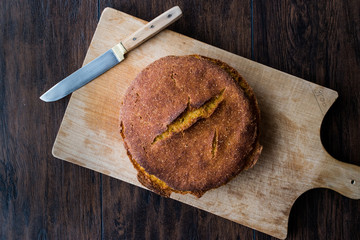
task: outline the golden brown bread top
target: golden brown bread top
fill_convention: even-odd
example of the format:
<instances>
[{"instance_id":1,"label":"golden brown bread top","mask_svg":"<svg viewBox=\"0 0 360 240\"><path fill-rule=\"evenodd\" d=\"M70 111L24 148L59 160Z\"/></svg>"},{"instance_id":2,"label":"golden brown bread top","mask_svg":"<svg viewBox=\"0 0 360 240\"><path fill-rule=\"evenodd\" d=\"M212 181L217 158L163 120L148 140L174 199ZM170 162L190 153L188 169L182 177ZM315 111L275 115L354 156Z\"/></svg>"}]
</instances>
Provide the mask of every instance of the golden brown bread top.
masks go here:
<instances>
[{"instance_id":1,"label":"golden brown bread top","mask_svg":"<svg viewBox=\"0 0 360 240\"><path fill-rule=\"evenodd\" d=\"M122 127L121 131L127 150L133 161L140 165L148 173L154 175L172 188L179 191L202 192L221 185L227 182L242 170L251 166L256 162L258 155L261 150L258 139L259 112L256 101L251 89L236 71L220 61L198 56L170 56L159 59L148 66L133 81L126 94L121 108L120 117Z\"/></svg>"}]
</instances>

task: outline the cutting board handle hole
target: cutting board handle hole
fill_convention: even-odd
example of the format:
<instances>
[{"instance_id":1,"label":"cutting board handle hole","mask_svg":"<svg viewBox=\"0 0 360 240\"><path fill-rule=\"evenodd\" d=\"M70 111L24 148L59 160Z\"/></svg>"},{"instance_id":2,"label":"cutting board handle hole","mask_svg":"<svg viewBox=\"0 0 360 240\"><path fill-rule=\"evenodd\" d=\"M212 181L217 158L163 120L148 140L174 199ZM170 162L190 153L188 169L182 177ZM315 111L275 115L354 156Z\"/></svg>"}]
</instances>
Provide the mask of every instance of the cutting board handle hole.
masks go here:
<instances>
[{"instance_id":1,"label":"cutting board handle hole","mask_svg":"<svg viewBox=\"0 0 360 240\"><path fill-rule=\"evenodd\" d=\"M352 180L350 181L353 186L356 182L355 181L355 180Z\"/></svg>"}]
</instances>

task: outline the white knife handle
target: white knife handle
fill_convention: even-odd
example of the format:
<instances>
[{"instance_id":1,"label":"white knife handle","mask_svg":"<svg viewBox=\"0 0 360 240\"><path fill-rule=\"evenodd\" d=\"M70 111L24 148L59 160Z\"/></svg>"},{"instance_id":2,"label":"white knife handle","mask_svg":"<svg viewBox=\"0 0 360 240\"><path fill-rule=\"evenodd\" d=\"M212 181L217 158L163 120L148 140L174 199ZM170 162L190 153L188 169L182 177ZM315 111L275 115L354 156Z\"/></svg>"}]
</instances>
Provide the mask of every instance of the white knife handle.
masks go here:
<instances>
[{"instance_id":1,"label":"white knife handle","mask_svg":"<svg viewBox=\"0 0 360 240\"><path fill-rule=\"evenodd\" d=\"M181 9L177 6L175 6L154 19L122 41L122 44L127 51L127 52L130 51L147 40L155 35L174 22L179 19L182 15L182 13Z\"/></svg>"}]
</instances>

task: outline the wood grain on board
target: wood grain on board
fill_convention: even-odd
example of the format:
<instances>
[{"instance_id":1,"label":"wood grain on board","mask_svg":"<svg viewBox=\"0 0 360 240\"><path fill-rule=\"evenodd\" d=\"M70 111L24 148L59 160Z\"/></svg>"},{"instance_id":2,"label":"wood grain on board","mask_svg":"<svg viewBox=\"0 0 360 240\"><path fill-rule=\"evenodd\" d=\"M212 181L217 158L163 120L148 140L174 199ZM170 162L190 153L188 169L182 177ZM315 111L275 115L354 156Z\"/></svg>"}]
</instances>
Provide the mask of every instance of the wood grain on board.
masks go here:
<instances>
[{"instance_id":1,"label":"wood grain on board","mask_svg":"<svg viewBox=\"0 0 360 240\"><path fill-rule=\"evenodd\" d=\"M73 94L71 98L53 148L54 156L141 187L136 178L136 172L128 159L119 134L119 109L122 98L127 88L138 72L154 60L167 55L182 55L196 53L225 61L237 69L253 88L258 99L262 117L262 135L261 139L264 149L257 165L252 169L241 174L225 186L208 192L200 199L187 195L172 194L172 198L233 221L279 238L285 238L287 234L288 220L291 208L296 199L307 190L318 187L330 188L350 198L359 199L360 167L340 162L332 158L323 148L320 138L320 127L325 114L338 96L335 91L326 88L279 71L171 31L166 30L128 54L123 62ZM144 21L107 7L102 15L85 59L85 63L93 59L107 50L143 25Z\"/></svg>"}]
</instances>

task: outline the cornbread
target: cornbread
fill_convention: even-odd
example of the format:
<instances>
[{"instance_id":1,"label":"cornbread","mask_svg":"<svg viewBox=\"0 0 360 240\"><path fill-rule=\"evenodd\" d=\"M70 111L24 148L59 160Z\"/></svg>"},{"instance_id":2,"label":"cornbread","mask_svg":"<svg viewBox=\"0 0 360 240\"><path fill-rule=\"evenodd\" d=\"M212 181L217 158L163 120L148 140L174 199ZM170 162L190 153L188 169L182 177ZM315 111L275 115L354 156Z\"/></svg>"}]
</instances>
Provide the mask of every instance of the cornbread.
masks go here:
<instances>
[{"instance_id":1,"label":"cornbread","mask_svg":"<svg viewBox=\"0 0 360 240\"><path fill-rule=\"evenodd\" d=\"M253 166L257 161L262 149L259 143L259 125L260 115L258 105L252 89L236 70L221 61L197 55L187 56L167 56L152 63L139 73L126 92L120 111L120 130L129 158L138 172L138 180L146 187L161 195L169 197L172 192L183 193L189 193L200 197L207 191L225 184L242 171Z\"/></svg>"}]
</instances>

